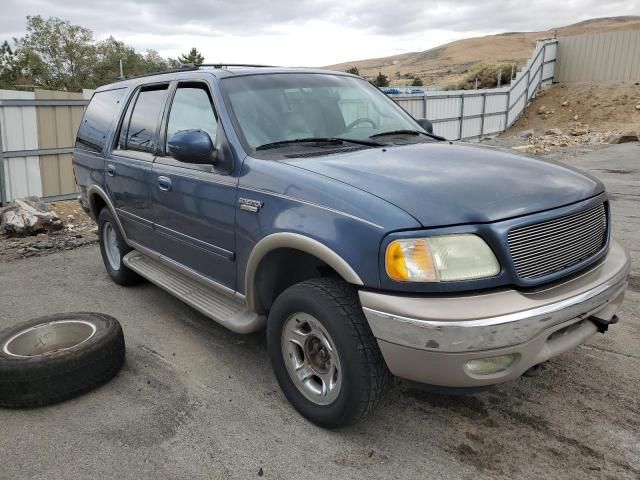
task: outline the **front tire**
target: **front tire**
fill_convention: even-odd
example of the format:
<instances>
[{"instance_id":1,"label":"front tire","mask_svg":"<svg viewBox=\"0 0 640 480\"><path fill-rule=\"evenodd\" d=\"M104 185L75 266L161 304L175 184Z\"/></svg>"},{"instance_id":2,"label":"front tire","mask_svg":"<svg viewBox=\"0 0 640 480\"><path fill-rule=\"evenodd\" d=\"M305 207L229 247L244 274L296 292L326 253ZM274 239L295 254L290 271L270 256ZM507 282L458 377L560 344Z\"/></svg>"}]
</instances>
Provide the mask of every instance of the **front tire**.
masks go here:
<instances>
[{"instance_id":1,"label":"front tire","mask_svg":"<svg viewBox=\"0 0 640 480\"><path fill-rule=\"evenodd\" d=\"M267 338L270 356L275 375L287 399L303 416L321 427L336 428L352 424L364 418L379 404L391 382L391 377L360 305L356 289L341 279L333 278L318 278L299 283L285 290L275 301L269 315L267 330Z\"/></svg>"},{"instance_id":2,"label":"front tire","mask_svg":"<svg viewBox=\"0 0 640 480\"><path fill-rule=\"evenodd\" d=\"M112 280L117 284L123 286L133 285L141 282L142 278L137 273L125 266L123 260L124 256L132 250L126 243L110 210L105 207L100 212L98 219L98 232L100 243L100 250L105 267Z\"/></svg>"}]
</instances>

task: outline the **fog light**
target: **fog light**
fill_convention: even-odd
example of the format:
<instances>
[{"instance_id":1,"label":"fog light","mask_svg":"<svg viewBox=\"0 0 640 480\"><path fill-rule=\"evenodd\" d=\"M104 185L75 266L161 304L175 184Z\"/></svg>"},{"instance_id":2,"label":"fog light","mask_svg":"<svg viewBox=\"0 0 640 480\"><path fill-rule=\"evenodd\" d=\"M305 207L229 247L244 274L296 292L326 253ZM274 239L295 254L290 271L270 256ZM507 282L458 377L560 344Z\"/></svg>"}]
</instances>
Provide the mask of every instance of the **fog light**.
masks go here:
<instances>
[{"instance_id":1,"label":"fog light","mask_svg":"<svg viewBox=\"0 0 640 480\"><path fill-rule=\"evenodd\" d=\"M475 359L466 362L465 369L470 373L476 375L489 375L507 370L514 362L516 358L516 354L505 355Z\"/></svg>"}]
</instances>

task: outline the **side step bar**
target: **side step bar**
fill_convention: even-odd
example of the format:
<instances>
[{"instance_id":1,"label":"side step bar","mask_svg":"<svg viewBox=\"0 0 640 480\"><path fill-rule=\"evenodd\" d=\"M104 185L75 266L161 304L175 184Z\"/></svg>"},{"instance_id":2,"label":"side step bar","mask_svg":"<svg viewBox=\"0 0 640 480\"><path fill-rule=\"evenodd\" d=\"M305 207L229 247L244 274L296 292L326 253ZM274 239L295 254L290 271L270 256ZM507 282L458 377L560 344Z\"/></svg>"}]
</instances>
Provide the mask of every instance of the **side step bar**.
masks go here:
<instances>
[{"instance_id":1,"label":"side step bar","mask_svg":"<svg viewBox=\"0 0 640 480\"><path fill-rule=\"evenodd\" d=\"M266 321L264 317L248 310L245 302L222 292L216 291L212 288L180 272L158 259L152 258L135 250L124 256L123 261L126 266L151 282L173 295L198 311L236 333L250 333L264 328Z\"/></svg>"}]
</instances>

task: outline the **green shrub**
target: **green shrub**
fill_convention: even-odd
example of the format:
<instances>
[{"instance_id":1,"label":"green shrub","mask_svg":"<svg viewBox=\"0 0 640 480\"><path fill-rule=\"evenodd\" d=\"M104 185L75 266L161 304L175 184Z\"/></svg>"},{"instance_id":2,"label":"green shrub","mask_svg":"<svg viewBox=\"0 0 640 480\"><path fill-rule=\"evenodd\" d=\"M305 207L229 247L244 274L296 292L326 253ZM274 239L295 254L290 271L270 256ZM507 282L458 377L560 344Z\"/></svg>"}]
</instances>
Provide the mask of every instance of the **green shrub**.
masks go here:
<instances>
[{"instance_id":1,"label":"green shrub","mask_svg":"<svg viewBox=\"0 0 640 480\"><path fill-rule=\"evenodd\" d=\"M463 80L456 84L454 88L467 90L476 88L476 78L478 88L493 88L497 87L497 81L498 73L500 70L501 86L505 86L509 84L512 70L512 64L508 63L500 64L490 64L478 63L469 68Z\"/></svg>"}]
</instances>

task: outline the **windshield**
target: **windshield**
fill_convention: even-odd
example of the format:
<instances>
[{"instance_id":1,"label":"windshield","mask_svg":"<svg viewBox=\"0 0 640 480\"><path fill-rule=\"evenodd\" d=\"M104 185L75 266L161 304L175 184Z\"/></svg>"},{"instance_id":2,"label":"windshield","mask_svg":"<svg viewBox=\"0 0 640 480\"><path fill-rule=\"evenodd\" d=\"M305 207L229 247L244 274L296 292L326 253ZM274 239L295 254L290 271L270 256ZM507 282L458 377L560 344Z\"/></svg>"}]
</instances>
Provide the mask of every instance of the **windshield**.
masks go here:
<instances>
[{"instance_id":1,"label":"windshield","mask_svg":"<svg viewBox=\"0 0 640 480\"><path fill-rule=\"evenodd\" d=\"M369 146L373 146L372 137L388 132L403 131L423 131L413 119L384 94L364 80L343 75L306 73L253 75L225 78L221 83L224 96L246 145L252 150L276 147L287 146L301 147L312 146L312 142L282 143L290 140L311 139L339 139L359 141L369 141ZM374 141L380 141L379 135Z\"/></svg>"}]
</instances>

